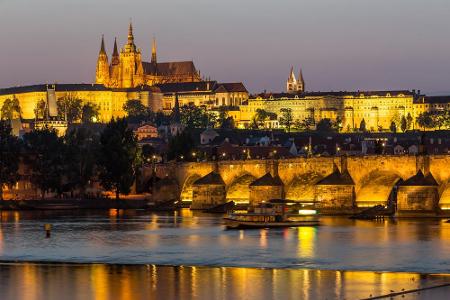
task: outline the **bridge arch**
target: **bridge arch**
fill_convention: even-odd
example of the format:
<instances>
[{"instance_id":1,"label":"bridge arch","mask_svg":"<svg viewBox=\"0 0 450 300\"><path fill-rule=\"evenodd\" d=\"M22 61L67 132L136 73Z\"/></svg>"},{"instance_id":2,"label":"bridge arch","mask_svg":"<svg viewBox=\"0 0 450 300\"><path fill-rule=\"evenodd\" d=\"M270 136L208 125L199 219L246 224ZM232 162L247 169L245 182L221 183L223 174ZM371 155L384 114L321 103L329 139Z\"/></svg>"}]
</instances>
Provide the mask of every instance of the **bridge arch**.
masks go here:
<instances>
[{"instance_id":1,"label":"bridge arch","mask_svg":"<svg viewBox=\"0 0 450 300\"><path fill-rule=\"evenodd\" d=\"M180 198L181 201L190 202L193 200L193 183L197 180L201 178L201 176L200 175L195 173L196 174L191 174L184 182L182 186Z\"/></svg>"},{"instance_id":2,"label":"bridge arch","mask_svg":"<svg viewBox=\"0 0 450 300\"><path fill-rule=\"evenodd\" d=\"M398 184L401 179L400 174L392 171L375 170L371 172L362 178L360 182L357 186L356 193L356 205L359 207L370 207L376 205L387 205L391 196L392 196L394 191L394 187Z\"/></svg>"},{"instance_id":3,"label":"bridge arch","mask_svg":"<svg viewBox=\"0 0 450 300\"><path fill-rule=\"evenodd\" d=\"M446 210L450 210L450 180L449 180L446 182L442 183L442 184L439 190L439 207L442 209Z\"/></svg>"},{"instance_id":4,"label":"bridge arch","mask_svg":"<svg viewBox=\"0 0 450 300\"><path fill-rule=\"evenodd\" d=\"M324 177L322 173L311 171L313 172L308 172L303 174L299 174L295 175L291 181L286 187L286 191L285 195L286 199L298 201L314 201L315 195L314 196L315 188L315 184L319 181Z\"/></svg>"},{"instance_id":5,"label":"bridge arch","mask_svg":"<svg viewBox=\"0 0 450 300\"><path fill-rule=\"evenodd\" d=\"M226 201L234 201L238 203L248 203L250 198L250 191L249 186L252 182L256 180L257 178L249 173L244 173L237 177L227 186L226 195Z\"/></svg>"}]
</instances>

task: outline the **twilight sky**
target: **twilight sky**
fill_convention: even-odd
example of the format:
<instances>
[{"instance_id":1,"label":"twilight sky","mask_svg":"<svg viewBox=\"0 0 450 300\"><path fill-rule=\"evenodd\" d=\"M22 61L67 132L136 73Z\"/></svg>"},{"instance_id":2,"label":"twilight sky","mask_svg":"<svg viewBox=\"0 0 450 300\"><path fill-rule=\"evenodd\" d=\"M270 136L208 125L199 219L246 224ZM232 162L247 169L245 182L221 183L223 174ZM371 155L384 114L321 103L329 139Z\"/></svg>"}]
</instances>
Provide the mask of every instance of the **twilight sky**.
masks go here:
<instances>
[{"instance_id":1,"label":"twilight sky","mask_svg":"<svg viewBox=\"0 0 450 300\"><path fill-rule=\"evenodd\" d=\"M251 92L266 90L282 91L291 65L303 68L307 91L389 89L419 89L430 94L450 93L450 2L446 0L211 0L0 0L0 87L49 82L93 82L101 33L105 34L109 58L112 50L113 38L117 36L121 47L126 40L128 22L131 17L135 28L136 45L142 49L145 60L150 60L152 35L158 39L158 61L193 59L203 74L222 82L243 81Z\"/></svg>"}]
</instances>

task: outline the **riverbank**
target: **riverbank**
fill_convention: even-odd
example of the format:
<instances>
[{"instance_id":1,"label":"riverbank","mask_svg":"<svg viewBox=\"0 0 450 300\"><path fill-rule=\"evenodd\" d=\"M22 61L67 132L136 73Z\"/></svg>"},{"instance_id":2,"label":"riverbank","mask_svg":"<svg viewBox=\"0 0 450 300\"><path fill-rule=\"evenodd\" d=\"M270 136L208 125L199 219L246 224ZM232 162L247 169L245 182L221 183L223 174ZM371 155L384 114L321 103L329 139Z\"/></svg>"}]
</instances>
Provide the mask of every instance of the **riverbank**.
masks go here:
<instances>
[{"instance_id":1,"label":"riverbank","mask_svg":"<svg viewBox=\"0 0 450 300\"><path fill-rule=\"evenodd\" d=\"M143 209L147 207L147 199L118 199L120 200L105 198L96 198L94 199L55 199L33 200L9 200L0 202L0 209L5 210L62 210L85 209Z\"/></svg>"},{"instance_id":2,"label":"riverbank","mask_svg":"<svg viewBox=\"0 0 450 300\"><path fill-rule=\"evenodd\" d=\"M115 299L119 300L138 299L162 299L169 300L182 299L203 300L218 299L229 300L250 299L267 300L284 299L376 299L383 296L387 299L445 299L450 291L450 277L442 274L399 273L383 272L313 270L303 269L270 269L184 266L130 265L99 264L10 263L0 263L0 286L2 300L19 299L57 299L62 300L95 299Z\"/></svg>"}]
</instances>

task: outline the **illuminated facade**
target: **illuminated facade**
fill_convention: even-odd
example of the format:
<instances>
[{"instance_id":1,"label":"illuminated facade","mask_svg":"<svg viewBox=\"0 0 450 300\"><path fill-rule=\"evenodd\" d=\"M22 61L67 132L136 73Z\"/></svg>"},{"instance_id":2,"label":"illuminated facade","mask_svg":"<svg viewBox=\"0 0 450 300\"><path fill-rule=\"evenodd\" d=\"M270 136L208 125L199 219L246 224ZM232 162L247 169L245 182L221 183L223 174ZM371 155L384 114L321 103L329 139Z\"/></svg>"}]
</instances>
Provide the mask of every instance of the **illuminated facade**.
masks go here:
<instances>
[{"instance_id":1,"label":"illuminated facade","mask_svg":"<svg viewBox=\"0 0 450 300\"><path fill-rule=\"evenodd\" d=\"M196 82L201 80L199 72L196 69L192 61L172 62L165 62L161 63L157 62L156 42L154 38L153 42L151 58L151 62L143 62L141 50L135 46L132 24L130 22L127 44L121 49L119 54L116 40L114 46L112 57L110 63L106 53L104 40L102 36L101 46L97 63L95 83L105 85L106 87L119 88L132 88L144 85L152 86L156 84L172 82Z\"/></svg>"},{"instance_id":2,"label":"illuminated facade","mask_svg":"<svg viewBox=\"0 0 450 300\"><path fill-rule=\"evenodd\" d=\"M107 122L113 117L124 117L127 113L123 110L123 106L128 100L139 99L145 106L149 107L154 111L162 110L162 94L158 88L145 86L140 88L118 89L108 88L102 85L92 84L57 84L55 85L38 85L0 89L0 108L7 99L18 99L20 106L22 119L36 119L36 115L35 111L40 101L47 101L51 94L55 94L56 99L67 98L80 99L84 103L90 103L96 105L99 109L99 117L101 122Z\"/></svg>"},{"instance_id":3,"label":"illuminated facade","mask_svg":"<svg viewBox=\"0 0 450 300\"><path fill-rule=\"evenodd\" d=\"M292 109L293 120L302 121L306 119L313 120L313 124L317 124L321 120L327 118L333 121L340 120L343 131L352 131L359 128L363 119L368 131L389 130L392 121L396 122L398 129L401 118L410 115L414 121L410 129L418 128L415 120L421 113L429 111L450 110L450 97L427 97L412 91L397 91L339 92L307 92L291 94L287 93L273 94L261 94L249 98L248 104L240 106L239 112L233 112L233 117L240 127L248 127L259 108L271 112L276 113L278 117L282 116L281 109L286 108Z\"/></svg>"}]
</instances>

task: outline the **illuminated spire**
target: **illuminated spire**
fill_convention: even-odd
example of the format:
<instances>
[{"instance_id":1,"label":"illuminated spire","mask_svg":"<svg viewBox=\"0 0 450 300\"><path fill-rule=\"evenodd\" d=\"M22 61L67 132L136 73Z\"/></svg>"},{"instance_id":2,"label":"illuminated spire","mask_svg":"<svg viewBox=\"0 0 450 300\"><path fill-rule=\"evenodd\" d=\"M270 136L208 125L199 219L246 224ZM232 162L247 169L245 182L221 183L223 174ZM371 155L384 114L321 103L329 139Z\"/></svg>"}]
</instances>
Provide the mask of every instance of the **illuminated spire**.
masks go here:
<instances>
[{"instance_id":1,"label":"illuminated spire","mask_svg":"<svg viewBox=\"0 0 450 300\"><path fill-rule=\"evenodd\" d=\"M157 49L156 40L153 36L152 48L152 52L151 63L156 64L157 62Z\"/></svg>"},{"instance_id":2,"label":"illuminated spire","mask_svg":"<svg viewBox=\"0 0 450 300\"><path fill-rule=\"evenodd\" d=\"M106 54L105 47L104 39L104 35L102 35L101 44L101 46L99 54Z\"/></svg>"},{"instance_id":3,"label":"illuminated spire","mask_svg":"<svg viewBox=\"0 0 450 300\"><path fill-rule=\"evenodd\" d=\"M301 67L300 70L298 80L298 89L300 92L304 92L305 90L305 84L302 72L302 71Z\"/></svg>"},{"instance_id":4,"label":"illuminated spire","mask_svg":"<svg viewBox=\"0 0 450 300\"><path fill-rule=\"evenodd\" d=\"M112 62L111 60L112 65L120 64L119 63L119 57L117 45L117 40L115 37L114 44L112 58Z\"/></svg>"},{"instance_id":5,"label":"illuminated spire","mask_svg":"<svg viewBox=\"0 0 450 300\"><path fill-rule=\"evenodd\" d=\"M128 35L128 44L133 45L134 43L133 27L132 24L131 19L130 21Z\"/></svg>"},{"instance_id":6,"label":"illuminated spire","mask_svg":"<svg viewBox=\"0 0 450 300\"><path fill-rule=\"evenodd\" d=\"M296 80L294 73L294 69L292 66L291 69L289 77L289 81L293 82L297 81Z\"/></svg>"}]
</instances>

